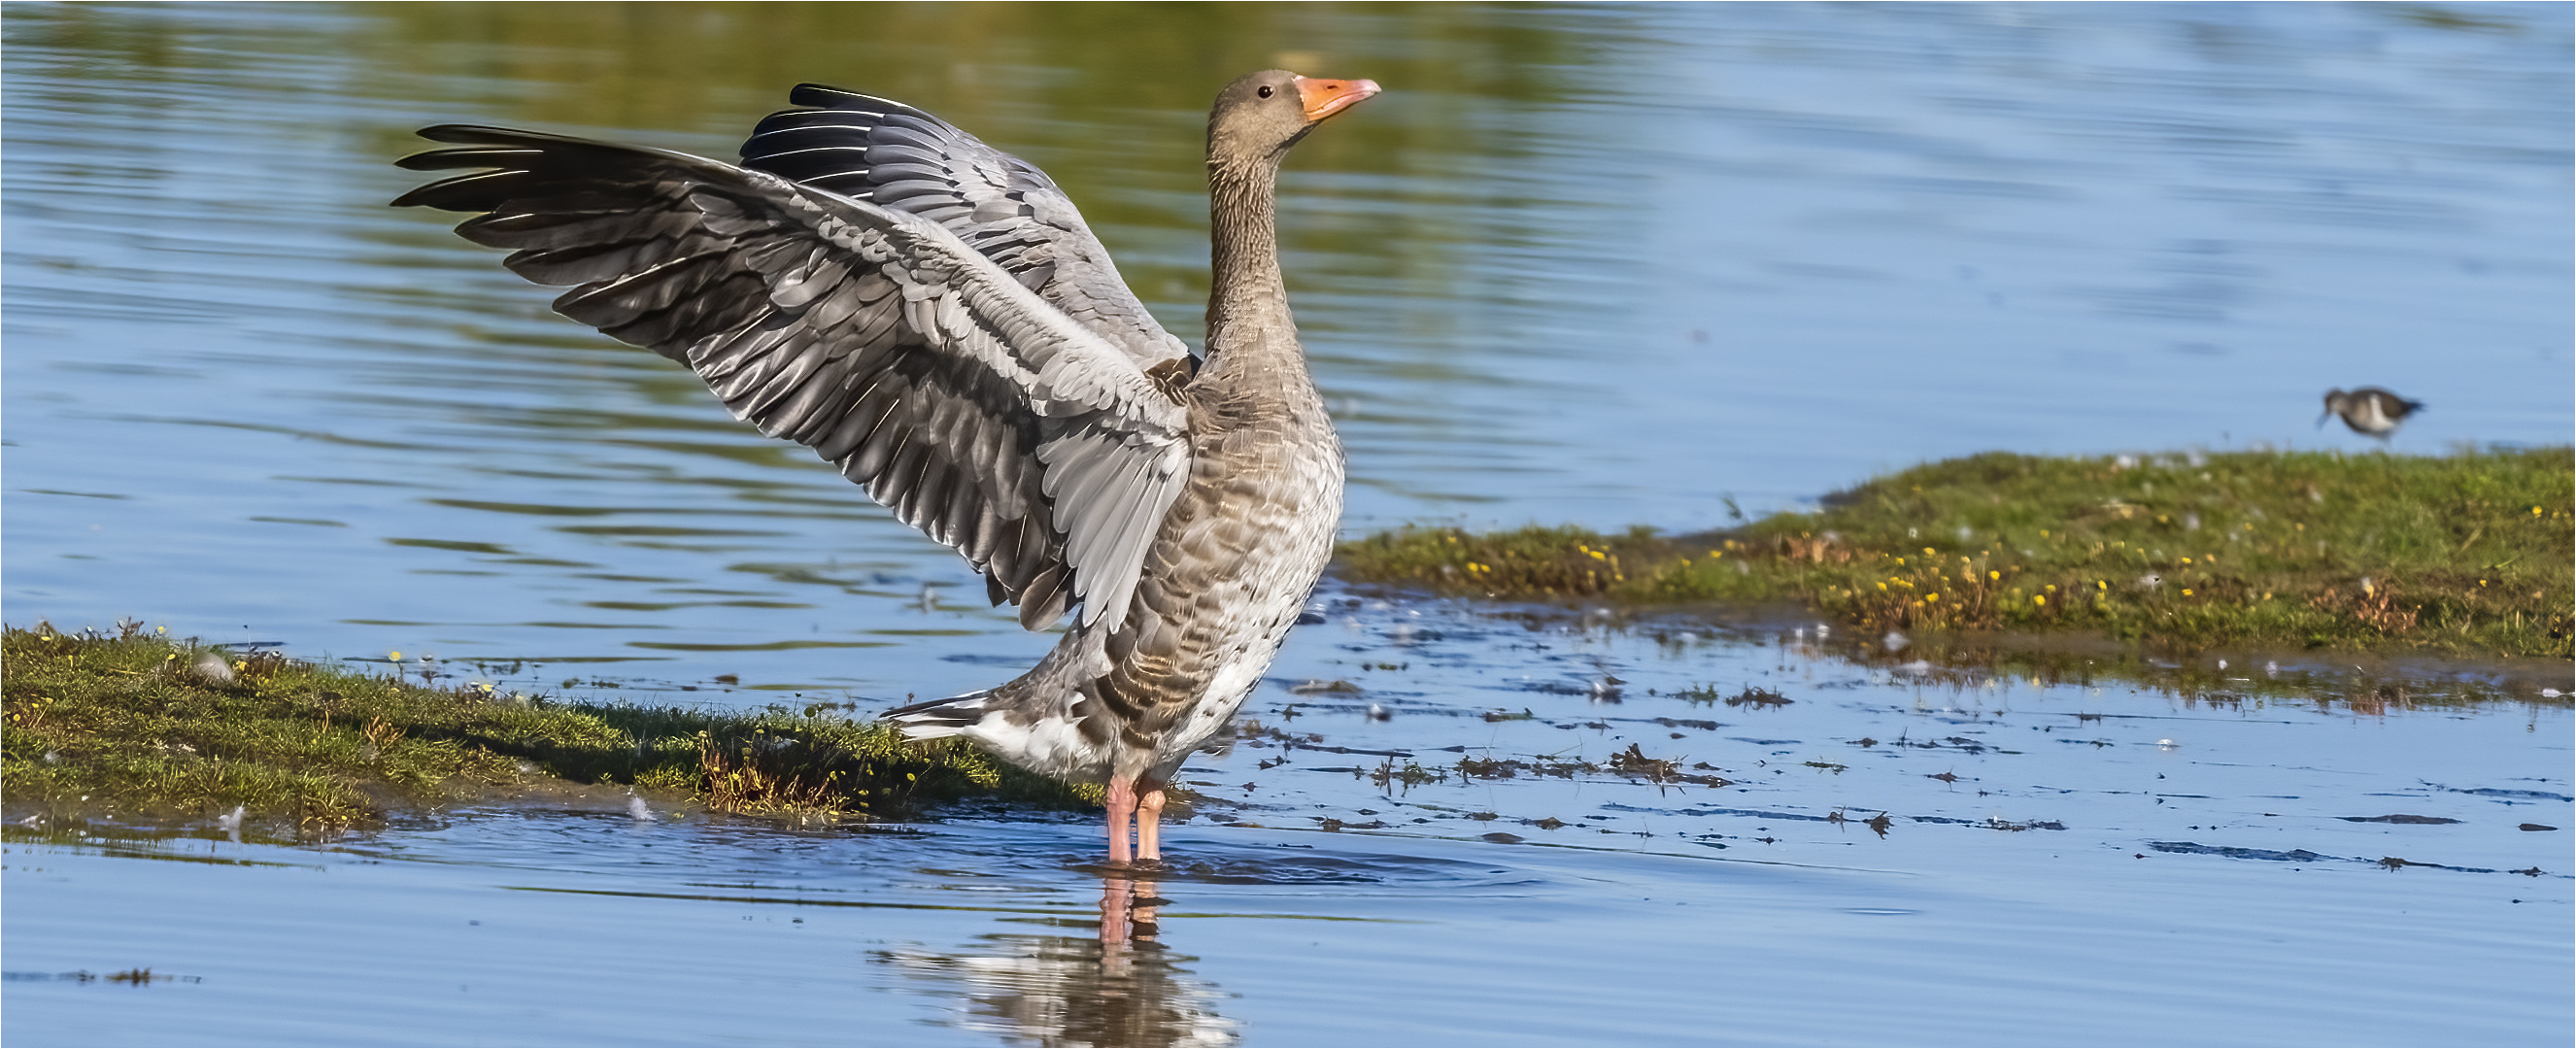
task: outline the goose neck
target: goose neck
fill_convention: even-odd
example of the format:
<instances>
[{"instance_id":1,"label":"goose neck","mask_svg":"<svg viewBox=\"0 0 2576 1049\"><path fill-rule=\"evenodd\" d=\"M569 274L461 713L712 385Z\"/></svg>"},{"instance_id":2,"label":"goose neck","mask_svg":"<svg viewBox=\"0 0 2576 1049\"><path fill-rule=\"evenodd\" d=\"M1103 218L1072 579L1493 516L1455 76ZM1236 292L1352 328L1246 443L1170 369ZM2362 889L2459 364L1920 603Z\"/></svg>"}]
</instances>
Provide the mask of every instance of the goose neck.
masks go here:
<instances>
[{"instance_id":1,"label":"goose neck","mask_svg":"<svg viewBox=\"0 0 2576 1049\"><path fill-rule=\"evenodd\" d=\"M1210 354L1272 340L1264 337L1276 331L1292 331L1277 247L1275 213L1276 157L1246 162L1210 160L1212 283L1207 325L1207 348Z\"/></svg>"}]
</instances>

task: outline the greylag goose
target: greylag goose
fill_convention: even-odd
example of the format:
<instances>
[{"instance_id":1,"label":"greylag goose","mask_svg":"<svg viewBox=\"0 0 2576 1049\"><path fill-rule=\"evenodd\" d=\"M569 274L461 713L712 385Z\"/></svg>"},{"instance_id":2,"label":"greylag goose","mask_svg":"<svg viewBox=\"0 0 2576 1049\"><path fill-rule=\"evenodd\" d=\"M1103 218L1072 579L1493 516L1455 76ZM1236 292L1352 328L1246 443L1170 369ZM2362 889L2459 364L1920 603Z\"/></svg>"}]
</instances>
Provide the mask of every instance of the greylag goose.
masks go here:
<instances>
[{"instance_id":1,"label":"greylag goose","mask_svg":"<svg viewBox=\"0 0 2576 1049\"><path fill-rule=\"evenodd\" d=\"M1069 781L1105 784L1109 861L1156 860L1163 789L1180 764L1228 722L1274 657L1328 559L1343 498L1341 446L1308 374L1286 299L1275 239L1274 182L1284 153L1315 125L1380 91L1374 81L1313 79L1274 69L1238 78L1216 97L1207 134L1214 272L1203 363L1150 317L1066 196L1040 171L920 109L809 83L755 130L736 165L669 151L492 127L436 125L419 134L450 146L401 159L408 170L474 170L420 186L393 203L478 213L456 229L475 244L514 249L503 264L536 283L575 286L553 304L560 313L691 367L740 420L812 448L899 518L962 555L1029 630L1075 615L1063 638L1025 675L992 689L889 711L910 738L964 737L1019 766Z\"/></svg>"},{"instance_id":2,"label":"greylag goose","mask_svg":"<svg viewBox=\"0 0 2576 1049\"><path fill-rule=\"evenodd\" d=\"M2316 422L2320 428L2331 418L2340 417L2352 431L2385 442L2410 414L2424 409L2424 403L2407 399L2383 388L2362 387L2348 393L2340 389L2330 390L2324 397L2324 412Z\"/></svg>"}]
</instances>

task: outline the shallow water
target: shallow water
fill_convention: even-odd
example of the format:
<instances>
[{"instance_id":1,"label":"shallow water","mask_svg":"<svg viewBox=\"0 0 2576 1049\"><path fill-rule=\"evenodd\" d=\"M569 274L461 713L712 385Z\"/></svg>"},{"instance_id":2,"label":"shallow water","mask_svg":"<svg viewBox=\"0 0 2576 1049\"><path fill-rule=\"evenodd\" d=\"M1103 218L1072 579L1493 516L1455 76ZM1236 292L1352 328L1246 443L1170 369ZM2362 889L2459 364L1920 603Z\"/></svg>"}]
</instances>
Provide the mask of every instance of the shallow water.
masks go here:
<instances>
[{"instance_id":1,"label":"shallow water","mask_svg":"<svg viewBox=\"0 0 2576 1049\"><path fill-rule=\"evenodd\" d=\"M387 163L440 121L532 124L720 155L798 79L841 83L919 103L1046 167L1081 203L1140 293L1186 339L1204 292L1198 148L1205 98L1225 76L1270 63L1381 80L1391 91L1300 145L1282 192L1287 271L1316 372L1347 439L1354 483L1348 529L1451 519L1689 528L1798 503L1891 466L1996 447L2098 453L2256 442L2367 449L2309 424L2327 386L2384 384L2433 404L2394 443L2563 442L2571 428L2571 16L2564 6L1104 7L9 6L0 10L0 599L10 622L107 625L122 615L302 656L403 654L406 671L650 701L875 705L991 684L1051 641L983 608L971 576L798 449L763 442L668 363L557 318L449 219L382 207L414 178ZM478 810L323 845L25 832L9 847L5 1041L2446 1042L2564 1041L2570 1023L2565 707L2212 706L2104 684L1968 691L1781 645L1769 634L1550 633L1440 604L1342 607L1292 640L1248 710L1323 747L1401 752L1447 779L1376 784L1384 754L1283 749L1249 737L1190 775L1208 798L1175 847L1194 864L1156 889L1171 901L1154 947L1103 948L1096 831L1027 814L959 815L909 836L785 832L692 817ZM1463 757L1704 762L1727 788L1635 782L1606 771L1459 783ZM138 966L201 979L145 988L33 977ZM1686 688L1782 691L1778 708L1691 704ZM2441 816L2459 824L2349 822L2346 817ZM2370 684L2303 678L2293 696Z\"/></svg>"},{"instance_id":2,"label":"shallow water","mask_svg":"<svg viewBox=\"0 0 2576 1049\"><path fill-rule=\"evenodd\" d=\"M1230 752L1200 756L1182 775L1200 797L1169 839L1173 868L1140 887L1089 868L1100 836L1088 818L966 810L934 823L864 832L741 824L611 795L585 806L458 808L370 834L298 845L230 842L204 824L158 839L97 825L13 830L6 860L7 1009L0 1031L14 1044L163 1042L1086 1044L2525 1044L2562 1039L2575 1015L2568 707L2487 703L2354 713L2337 682L2317 678L2281 697L2176 699L2119 685L1952 679L1858 665L1764 633L1548 625L1447 606L1335 599L1334 622L1307 629ZM1619 774L1614 757L1632 747L1695 783ZM1160 901L1147 928L1121 912L1103 944L1103 899ZM180 979L141 988L58 976L135 969ZM1725 703L1752 684L1788 703Z\"/></svg>"}]
</instances>

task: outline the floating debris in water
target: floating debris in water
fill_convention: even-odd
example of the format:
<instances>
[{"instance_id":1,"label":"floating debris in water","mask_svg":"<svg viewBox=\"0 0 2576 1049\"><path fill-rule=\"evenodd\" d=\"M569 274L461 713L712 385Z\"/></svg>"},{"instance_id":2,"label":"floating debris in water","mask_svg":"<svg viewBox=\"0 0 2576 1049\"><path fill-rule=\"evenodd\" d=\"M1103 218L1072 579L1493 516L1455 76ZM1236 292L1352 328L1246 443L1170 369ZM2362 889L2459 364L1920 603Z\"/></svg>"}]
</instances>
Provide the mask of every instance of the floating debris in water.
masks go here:
<instances>
[{"instance_id":1,"label":"floating debris in water","mask_svg":"<svg viewBox=\"0 0 2576 1049\"><path fill-rule=\"evenodd\" d=\"M641 797L630 796L628 808L628 813L635 821L649 822L655 820L656 815Z\"/></svg>"},{"instance_id":2,"label":"floating debris in water","mask_svg":"<svg viewBox=\"0 0 2576 1049\"><path fill-rule=\"evenodd\" d=\"M1386 721L1391 719L1391 712L1379 704L1373 703L1368 707L1366 715L1369 720L1376 721Z\"/></svg>"},{"instance_id":3,"label":"floating debris in water","mask_svg":"<svg viewBox=\"0 0 2576 1049\"><path fill-rule=\"evenodd\" d=\"M1795 702L1779 692L1748 685L1737 695L1725 698L1722 702L1731 707L1749 707L1757 709L1782 707Z\"/></svg>"},{"instance_id":4,"label":"floating debris in water","mask_svg":"<svg viewBox=\"0 0 2576 1049\"><path fill-rule=\"evenodd\" d=\"M1889 653L1901 651L1909 645L1910 641L1903 635L1895 631L1889 631L1882 640L1882 644Z\"/></svg>"}]
</instances>

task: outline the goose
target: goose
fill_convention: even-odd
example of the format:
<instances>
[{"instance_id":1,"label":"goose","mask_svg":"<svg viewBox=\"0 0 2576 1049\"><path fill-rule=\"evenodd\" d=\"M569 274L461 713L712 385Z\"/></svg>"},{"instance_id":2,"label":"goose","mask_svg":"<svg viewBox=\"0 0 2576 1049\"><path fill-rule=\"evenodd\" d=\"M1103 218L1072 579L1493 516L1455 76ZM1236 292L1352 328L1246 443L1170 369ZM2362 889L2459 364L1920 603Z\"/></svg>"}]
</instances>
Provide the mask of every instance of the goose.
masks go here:
<instances>
[{"instance_id":1,"label":"goose","mask_svg":"<svg viewBox=\"0 0 2576 1049\"><path fill-rule=\"evenodd\" d=\"M1277 173L1286 151L1320 123L1379 93L1375 81L1309 78L1276 68L1239 77L1217 94L1207 130L1213 276L1203 358L1155 323L1066 195L1039 169L916 107L808 83L748 138L738 165L666 150L494 127L438 124L418 134L446 146L397 160L405 170L453 172L392 202L474 214L455 229L471 243L513 250L502 264L537 284L573 286L553 303L558 313L690 367L739 420L811 448L900 520L960 554L1031 632L1071 619L1058 643L1027 673L993 688L886 712L910 739L963 737L1023 769L1104 788L1110 865L1157 862L1165 788L1185 757L1215 737L1254 688L1299 617L1331 551L1344 495L1343 451L1308 372L1285 294L1273 216Z\"/></svg>"},{"instance_id":2,"label":"goose","mask_svg":"<svg viewBox=\"0 0 2576 1049\"><path fill-rule=\"evenodd\" d=\"M2385 442L2410 414L2424 409L2424 403L2407 399L2383 388L2363 387L2348 392L2337 388L2324 395L2324 411L2316 422L2320 428L2331 418L2340 417L2352 431Z\"/></svg>"}]
</instances>

